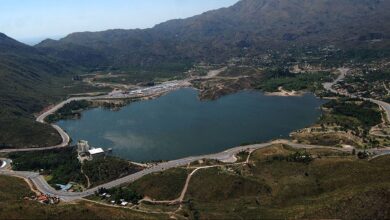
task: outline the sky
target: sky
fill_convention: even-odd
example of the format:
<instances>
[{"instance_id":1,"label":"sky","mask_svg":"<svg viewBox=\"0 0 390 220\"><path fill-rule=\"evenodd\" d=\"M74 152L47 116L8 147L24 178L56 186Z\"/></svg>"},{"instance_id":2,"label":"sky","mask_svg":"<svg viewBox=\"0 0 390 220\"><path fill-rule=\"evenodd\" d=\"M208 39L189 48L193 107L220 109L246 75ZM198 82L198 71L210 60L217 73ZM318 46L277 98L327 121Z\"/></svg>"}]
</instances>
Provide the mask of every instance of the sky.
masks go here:
<instances>
[{"instance_id":1,"label":"sky","mask_svg":"<svg viewBox=\"0 0 390 220\"><path fill-rule=\"evenodd\" d=\"M227 7L239 1L237 0L57 0L0 0L0 32L25 43L32 44L37 43L41 40L48 38L58 39L65 36L70 33L84 31L99 31L118 28L124 29L143 28L148 28L165 21L177 18L184 18L199 14L206 11L223 7Z\"/></svg>"}]
</instances>

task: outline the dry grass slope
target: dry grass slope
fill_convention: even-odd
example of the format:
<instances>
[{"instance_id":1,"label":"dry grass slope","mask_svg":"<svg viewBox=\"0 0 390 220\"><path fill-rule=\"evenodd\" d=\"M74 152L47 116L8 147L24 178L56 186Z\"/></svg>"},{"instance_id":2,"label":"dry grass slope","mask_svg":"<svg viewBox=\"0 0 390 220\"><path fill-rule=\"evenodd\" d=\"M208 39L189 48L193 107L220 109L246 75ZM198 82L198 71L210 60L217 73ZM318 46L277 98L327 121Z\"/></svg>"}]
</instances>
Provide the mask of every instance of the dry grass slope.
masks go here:
<instances>
[{"instance_id":1,"label":"dry grass slope","mask_svg":"<svg viewBox=\"0 0 390 220\"><path fill-rule=\"evenodd\" d=\"M0 176L0 185L2 186L0 189L0 219L149 219L167 219L167 216L141 213L125 209L108 207L86 202L79 202L75 204L62 204L53 206L43 205L33 201L27 201L22 198L25 196L31 194L31 192L26 183L22 180L17 178L11 177Z\"/></svg>"}]
</instances>

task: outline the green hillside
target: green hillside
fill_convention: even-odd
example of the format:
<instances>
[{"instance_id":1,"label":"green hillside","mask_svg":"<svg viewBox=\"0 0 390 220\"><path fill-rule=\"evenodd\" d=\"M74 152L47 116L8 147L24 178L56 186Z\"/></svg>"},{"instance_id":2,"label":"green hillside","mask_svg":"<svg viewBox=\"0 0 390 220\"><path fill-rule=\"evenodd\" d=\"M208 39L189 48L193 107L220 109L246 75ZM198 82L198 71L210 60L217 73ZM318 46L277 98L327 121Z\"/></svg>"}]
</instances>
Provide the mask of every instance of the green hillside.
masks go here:
<instances>
[{"instance_id":1,"label":"green hillside","mask_svg":"<svg viewBox=\"0 0 390 220\"><path fill-rule=\"evenodd\" d=\"M62 86L69 76L69 72L65 66L54 59L46 56L34 48L18 42L10 38L3 34L0 34L0 136L0 147L8 147L48 146L59 143L61 140L56 131L49 126L34 122L34 118L33 114L41 111L47 105L63 96Z\"/></svg>"}]
</instances>

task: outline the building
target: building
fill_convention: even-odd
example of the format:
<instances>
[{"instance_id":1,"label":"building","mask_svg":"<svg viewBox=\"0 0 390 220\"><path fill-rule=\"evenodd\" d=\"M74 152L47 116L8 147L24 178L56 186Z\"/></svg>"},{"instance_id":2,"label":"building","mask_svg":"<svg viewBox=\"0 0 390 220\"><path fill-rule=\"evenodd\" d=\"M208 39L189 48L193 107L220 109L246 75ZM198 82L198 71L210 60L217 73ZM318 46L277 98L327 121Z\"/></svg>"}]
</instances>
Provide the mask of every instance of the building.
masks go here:
<instances>
[{"instance_id":1,"label":"building","mask_svg":"<svg viewBox=\"0 0 390 220\"><path fill-rule=\"evenodd\" d=\"M101 157L103 157L105 154L104 150L101 148L93 148L88 151L90 155L90 159Z\"/></svg>"},{"instance_id":2,"label":"building","mask_svg":"<svg viewBox=\"0 0 390 220\"><path fill-rule=\"evenodd\" d=\"M88 141L83 140L79 140L81 141L78 141L77 146L78 158L81 163L83 163L84 160L91 160L95 158L102 157L104 157L106 152L101 148L97 148L91 147L89 146Z\"/></svg>"},{"instance_id":3,"label":"building","mask_svg":"<svg viewBox=\"0 0 390 220\"><path fill-rule=\"evenodd\" d=\"M90 148L89 143L88 145L88 141L82 140L80 140L79 142L78 140L77 147L78 154L83 156L87 154L89 152Z\"/></svg>"}]
</instances>

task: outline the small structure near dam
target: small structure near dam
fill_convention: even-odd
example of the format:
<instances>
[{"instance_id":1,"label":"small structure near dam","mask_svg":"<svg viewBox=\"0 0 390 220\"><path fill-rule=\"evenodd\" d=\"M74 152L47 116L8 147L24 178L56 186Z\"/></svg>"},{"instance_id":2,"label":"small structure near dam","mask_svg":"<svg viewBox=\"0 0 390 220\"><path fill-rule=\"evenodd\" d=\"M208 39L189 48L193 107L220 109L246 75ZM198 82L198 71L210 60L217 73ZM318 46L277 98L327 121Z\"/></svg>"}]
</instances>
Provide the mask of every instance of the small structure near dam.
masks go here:
<instances>
[{"instance_id":1,"label":"small structure near dam","mask_svg":"<svg viewBox=\"0 0 390 220\"><path fill-rule=\"evenodd\" d=\"M102 148L98 148L90 147L88 143L88 141L83 140L79 140L81 141L78 141L77 146L78 158L81 163L85 160L93 160L94 158L103 157L104 157L106 153Z\"/></svg>"}]
</instances>

